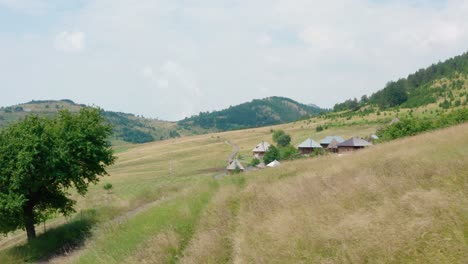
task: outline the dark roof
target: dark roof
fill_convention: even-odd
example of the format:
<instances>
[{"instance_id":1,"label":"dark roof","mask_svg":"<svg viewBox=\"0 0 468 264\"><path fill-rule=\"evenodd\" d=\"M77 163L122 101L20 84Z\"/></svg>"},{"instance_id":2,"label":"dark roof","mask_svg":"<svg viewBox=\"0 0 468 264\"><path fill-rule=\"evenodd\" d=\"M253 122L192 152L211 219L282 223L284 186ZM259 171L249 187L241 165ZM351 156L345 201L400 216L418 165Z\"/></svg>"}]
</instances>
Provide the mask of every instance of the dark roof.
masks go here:
<instances>
[{"instance_id":1,"label":"dark roof","mask_svg":"<svg viewBox=\"0 0 468 264\"><path fill-rule=\"evenodd\" d=\"M372 145L372 144L365 140L358 137L353 137L343 142L338 144L338 147L363 147Z\"/></svg>"}]
</instances>

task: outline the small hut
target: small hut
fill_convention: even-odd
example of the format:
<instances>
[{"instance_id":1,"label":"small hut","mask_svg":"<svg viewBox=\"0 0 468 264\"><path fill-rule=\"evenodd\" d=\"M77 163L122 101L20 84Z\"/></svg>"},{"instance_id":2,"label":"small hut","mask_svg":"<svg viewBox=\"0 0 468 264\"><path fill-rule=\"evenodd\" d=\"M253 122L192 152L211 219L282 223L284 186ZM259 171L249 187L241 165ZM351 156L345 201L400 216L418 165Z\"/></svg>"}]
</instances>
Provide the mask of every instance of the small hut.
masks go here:
<instances>
[{"instance_id":1,"label":"small hut","mask_svg":"<svg viewBox=\"0 0 468 264\"><path fill-rule=\"evenodd\" d=\"M352 151L364 148L368 146L372 145L372 144L365 140L361 138L357 137L353 137L337 145L338 149L338 152L343 152Z\"/></svg>"},{"instance_id":2,"label":"small hut","mask_svg":"<svg viewBox=\"0 0 468 264\"><path fill-rule=\"evenodd\" d=\"M263 141L260 143L252 150L253 152L254 157L259 158L257 159L262 159L264 156L266 152L269 149L270 145L268 142Z\"/></svg>"},{"instance_id":3,"label":"small hut","mask_svg":"<svg viewBox=\"0 0 468 264\"><path fill-rule=\"evenodd\" d=\"M338 144L339 144L337 140L335 139L333 139L327 147L327 151L328 149L329 151L334 153L338 152Z\"/></svg>"},{"instance_id":4,"label":"small hut","mask_svg":"<svg viewBox=\"0 0 468 264\"><path fill-rule=\"evenodd\" d=\"M307 138L306 140L299 145L298 146L298 150L300 154L308 154L312 153L315 149L322 149L322 146L310 138Z\"/></svg>"},{"instance_id":5,"label":"small hut","mask_svg":"<svg viewBox=\"0 0 468 264\"><path fill-rule=\"evenodd\" d=\"M226 169L230 172L234 172L238 170L240 171L244 171L245 169L241 163L240 163L238 159L233 159L229 164Z\"/></svg>"},{"instance_id":6,"label":"small hut","mask_svg":"<svg viewBox=\"0 0 468 264\"><path fill-rule=\"evenodd\" d=\"M271 162L266 166L269 167L277 167L281 165L281 163L279 161L275 160Z\"/></svg>"},{"instance_id":7,"label":"small hut","mask_svg":"<svg viewBox=\"0 0 468 264\"><path fill-rule=\"evenodd\" d=\"M337 141L339 143L343 142L345 140L340 136L327 136L327 137L323 139L320 143L320 144L323 148L327 148L330 143L331 143L333 139Z\"/></svg>"}]
</instances>

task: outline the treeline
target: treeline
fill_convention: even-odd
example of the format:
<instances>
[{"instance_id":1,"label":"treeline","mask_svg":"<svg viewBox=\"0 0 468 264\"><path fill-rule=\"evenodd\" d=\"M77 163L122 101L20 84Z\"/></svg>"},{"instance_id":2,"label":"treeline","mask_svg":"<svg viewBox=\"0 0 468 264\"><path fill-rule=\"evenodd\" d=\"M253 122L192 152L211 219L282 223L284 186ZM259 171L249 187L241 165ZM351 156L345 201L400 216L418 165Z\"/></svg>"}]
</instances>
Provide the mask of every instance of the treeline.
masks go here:
<instances>
[{"instance_id":1,"label":"treeline","mask_svg":"<svg viewBox=\"0 0 468 264\"><path fill-rule=\"evenodd\" d=\"M211 129L221 131L264 126L277 124L295 121L306 115L308 116L317 115L322 109L302 104L288 98L278 97L264 98L266 99L257 100L230 107L221 111L207 112L202 112L198 115L187 118L178 122L179 126L185 129L189 129L194 126L198 126L204 129Z\"/></svg>"},{"instance_id":2,"label":"treeline","mask_svg":"<svg viewBox=\"0 0 468 264\"><path fill-rule=\"evenodd\" d=\"M425 69L421 69L405 78L390 82L381 90L368 97L366 95L362 96L360 100L356 99L349 99L342 103L339 103L334 106L334 111L355 110L366 104L372 104L377 105L381 108L393 107L402 105L409 107L413 107L436 102L435 91L430 87L433 82L442 78L454 79L459 74L468 74L468 51L466 53L436 64L434 64ZM454 80L449 88L457 89L463 86L463 81L459 80Z\"/></svg>"},{"instance_id":3,"label":"treeline","mask_svg":"<svg viewBox=\"0 0 468 264\"><path fill-rule=\"evenodd\" d=\"M391 125L388 125L382 128L377 131L377 136L379 137L379 141L387 141L399 138L408 136L412 136L423 132L432 130L451 126L463 123L468 121L468 111L467 107L462 109L456 110L446 114L441 115L435 118L419 118L411 117L403 118L398 122Z\"/></svg>"}]
</instances>

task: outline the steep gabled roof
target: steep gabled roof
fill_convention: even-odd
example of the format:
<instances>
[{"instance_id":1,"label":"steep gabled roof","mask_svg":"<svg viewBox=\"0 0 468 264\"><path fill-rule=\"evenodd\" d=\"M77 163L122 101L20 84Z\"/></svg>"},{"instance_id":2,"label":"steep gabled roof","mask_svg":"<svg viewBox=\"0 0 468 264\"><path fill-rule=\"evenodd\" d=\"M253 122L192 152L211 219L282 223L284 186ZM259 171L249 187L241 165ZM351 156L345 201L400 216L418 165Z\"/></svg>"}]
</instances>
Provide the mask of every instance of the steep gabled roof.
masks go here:
<instances>
[{"instance_id":1,"label":"steep gabled roof","mask_svg":"<svg viewBox=\"0 0 468 264\"><path fill-rule=\"evenodd\" d=\"M270 145L268 142L265 142L263 141L257 145L252 151L255 152L265 152L269 149Z\"/></svg>"},{"instance_id":2,"label":"steep gabled roof","mask_svg":"<svg viewBox=\"0 0 468 264\"><path fill-rule=\"evenodd\" d=\"M310 138L307 138L306 140L299 145L298 144L298 148L322 148L322 146Z\"/></svg>"},{"instance_id":3,"label":"steep gabled roof","mask_svg":"<svg viewBox=\"0 0 468 264\"><path fill-rule=\"evenodd\" d=\"M330 144L333 139L334 139L339 143L343 142L345 140L340 136L327 136L327 137L323 139L320 143L321 144Z\"/></svg>"},{"instance_id":4,"label":"steep gabled roof","mask_svg":"<svg viewBox=\"0 0 468 264\"><path fill-rule=\"evenodd\" d=\"M236 170L237 168L241 170L244 170L245 169L241 163L240 164L239 160L235 159L231 161L229 165L228 165L226 169L229 170Z\"/></svg>"},{"instance_id":5,"label":"steep gabled roof","mask_svg":"<svg viewBox=\"0 0 468 264\"><path fill-rule=\"evenodd\" d=\"M338 147L363 147L372 145L372 144L365 140L358 137L353 137L343 142L338 144Z\"/></svg>"},{"instance_id":6,"label":"steep gabled roof","mask_svg":"<svg viewBox=\"0 0 468 264\"><path fill-rule=\"evenodd\" d=\"M281 165L281 163L279 161L275 160L273 161L266 166L269 167L276 167Z\"/></svg>"},{"instance_id":7,"label":"steep gabled roof","mask_svg":"<svg viewBox=\"0 0 468 264\"><path fill-rule=\"evenodd\" d=\"M338 144L339 144L337 140L335 139L333 139L330 143L329 145L328 143L327 149L336 149L338 148Z\"/></svg>"}]
</instances>

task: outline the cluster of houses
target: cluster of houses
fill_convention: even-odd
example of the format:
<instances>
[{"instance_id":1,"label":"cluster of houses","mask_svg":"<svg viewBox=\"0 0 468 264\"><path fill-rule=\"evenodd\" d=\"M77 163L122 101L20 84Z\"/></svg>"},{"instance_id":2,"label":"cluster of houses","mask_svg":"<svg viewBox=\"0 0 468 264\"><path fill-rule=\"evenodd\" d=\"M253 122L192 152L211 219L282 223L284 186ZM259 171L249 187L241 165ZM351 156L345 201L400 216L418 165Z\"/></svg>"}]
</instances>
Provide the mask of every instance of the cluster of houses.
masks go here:
<instances>
[{"instance_id":1,"label":"cluster of houses","mask_svg":"<svg viewBox=\"0 0 468 264\"><path fill-rule=\"evenodd\" d=\"M345 141L341 136L328 136L318 143L312 139L308 138L303 142L297 146L299 153L303 155L307 155L312 153L317 150L326 150L333 153L343 153L357 150L365 148L372 145L371 141L378 139L377 135L371 135L368 141L359 137L353 137ZM262 141L252 150L254 158L262 159L268 150L270 146L269 142ZM227 171L232 171L237 170L244 171L245 169L240 162L236 158L229 163L227 167ZM269 167L275 167L281 164L276 160L265 166Z\"/></svg>"}]
</instances>

